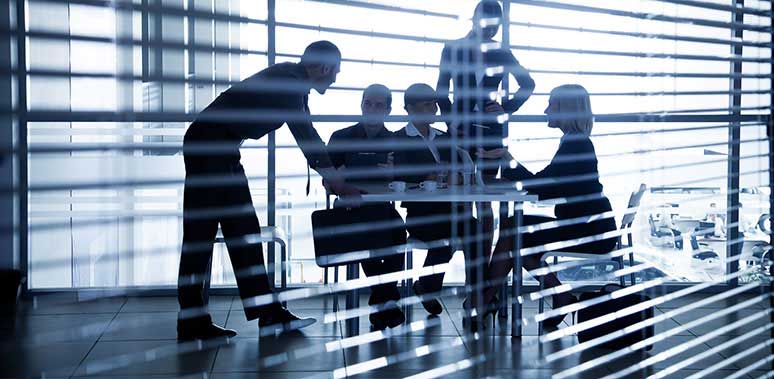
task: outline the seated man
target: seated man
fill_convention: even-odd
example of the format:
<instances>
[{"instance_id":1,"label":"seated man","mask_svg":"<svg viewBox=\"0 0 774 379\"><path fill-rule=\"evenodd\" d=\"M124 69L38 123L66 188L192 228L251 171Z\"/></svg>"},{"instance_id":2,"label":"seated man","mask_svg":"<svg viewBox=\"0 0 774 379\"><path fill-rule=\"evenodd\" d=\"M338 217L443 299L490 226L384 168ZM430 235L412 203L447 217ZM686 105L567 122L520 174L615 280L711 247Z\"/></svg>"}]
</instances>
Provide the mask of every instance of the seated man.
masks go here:
<instances>
[{"instance_id":1,"label":"seated man","mask_svg":"<svg viewBox=\"0 0 774 379\"><path fill-rule=\"evenodd\" d=\"M405 127L394 134L394 170L396 179L412 183L418 183L428 180L442 181L447 175L454 149L448 134L430 126L438 109L437 104L438 96L433 88L427 84L412 84L404 94L405 107L410 121ZM481 240L474 237L479 228L468 207L440 202L404 202L401 206L407 209L406 225L411 236L427 243L429 248L424 267L448 263L451 259L454 252L450 238L455 238L463 241L463 250L466 256L466 262L478 262L479 265L466 264L466 277L469 285L476 285L479 281L476 274L483 271L482 267L486 265ZM436 315L442 312L442 305L432 294L441 291L444 274L439 273L421 277L414 285L414 292L423 298L423 306L429 313Z\"/></svg>"},{"instance_id":2,"label":"seated man","mask_svg":"<svg viewBox=\"0 0 774 379\"><path fill-rule=\"evenodd\" d=\"M362 121L350 127L334 132L328 144L329 152L334 167L338 168L349 182L366 183L387 183L391 181L392 154L389 150L392 133L385 128L384 119L391 111L392 94L388 88L379 84L373 84L366 88L361 101ZM373 329L382 330L388 327L395 327L405 322L405 316L396 303L401 297L395 282L372 285L369 305L381 306L382 311L373 313L369 316ZM404 269L404 254L396 254L370 259L361 263L364 273L369 277L393 273ZM406 244L405 226L401 217L393 208L388 220L374 218L374 223L388 221L394 235L393 245L397 246Z\"/></svg>"}]
</instances>

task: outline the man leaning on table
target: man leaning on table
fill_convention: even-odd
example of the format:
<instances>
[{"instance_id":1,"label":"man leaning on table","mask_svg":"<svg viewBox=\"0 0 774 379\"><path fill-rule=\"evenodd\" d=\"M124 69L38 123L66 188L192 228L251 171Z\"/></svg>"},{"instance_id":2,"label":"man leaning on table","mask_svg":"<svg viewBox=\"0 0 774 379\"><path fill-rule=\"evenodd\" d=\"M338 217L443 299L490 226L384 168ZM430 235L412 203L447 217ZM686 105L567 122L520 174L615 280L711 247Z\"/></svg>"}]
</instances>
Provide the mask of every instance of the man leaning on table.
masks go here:
<instances>
[{"instance_id":1,"label":"man leaning on table","mask_svg":"<svg viewBox=\"0 0 774 379\"><path fill-rule=\"evenodd\" d=\"M394 165L395 179L413 183L419 183L430 180L442 183L448 175L452 153L456 150L448 134L432 127L438 108L438 95L434 89L426 84L418 83L410 86L404 94L404 101L409 120L408 124L394 134ZM410 235L429 245L428 254L424 263L424 267L448 263L451 259L454 252L452 237L463 240L462 248L466 256L466 262L481 262L484 258L483 250L473 234L478 229L476 220L472 216L469 208L455 203L431 202L403 202L401 206L407 209L406 225ZM436 315L442 313L442 307L436 296L442 288L444 272L421 277L414 285L414 292L423 298L423 306L431 314ZM479 282L476 274L484 270L476 270L474 265L466 264L466 273L468 285L474 285Z\"/></svg>"}]
</instances>

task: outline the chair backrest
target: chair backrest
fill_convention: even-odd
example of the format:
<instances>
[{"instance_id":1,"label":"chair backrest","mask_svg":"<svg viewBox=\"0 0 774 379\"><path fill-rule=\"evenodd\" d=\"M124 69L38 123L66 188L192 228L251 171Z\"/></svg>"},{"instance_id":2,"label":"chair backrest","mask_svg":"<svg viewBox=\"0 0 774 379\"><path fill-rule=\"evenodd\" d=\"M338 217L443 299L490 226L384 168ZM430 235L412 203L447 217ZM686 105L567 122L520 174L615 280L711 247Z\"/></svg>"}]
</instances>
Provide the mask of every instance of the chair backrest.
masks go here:
<instances>
[{"instance_id":1,"label":"chair backrest","mask_svg":"<svg viewBox=\"0 0 774 379\"><path fill-rule=\"evenodd\" d=\"M646 190L646 186L644 183L639 186L638 190L632 193L628 201L627 210L622 219L621 224L621 228L627 228L631 226L634 220L639 206L642 198ZM648 221L652 221L652 217L651 219Z\"/></svg>"},{"instance_id":2,"label":"chair backrest","mask_svg":"<svg viewBox=\"0 0 774 379\"><path fill-rule=\"evenodd\" d=\"M644 183L639 186L638 190L632 193L628 202L626 211L621 221L621 225L620 229L623 230L631 227L635 218L642 197L646 189L646 185ZM633 240L632 231L628 230L626 233L627 241L626 245L623 244L623 236L619 236L618 241L619 248L626 246L633 247ZM651 228L651 234L654 234L654 224L651 215L649 221Z\"/></svg>"}]
</instances>

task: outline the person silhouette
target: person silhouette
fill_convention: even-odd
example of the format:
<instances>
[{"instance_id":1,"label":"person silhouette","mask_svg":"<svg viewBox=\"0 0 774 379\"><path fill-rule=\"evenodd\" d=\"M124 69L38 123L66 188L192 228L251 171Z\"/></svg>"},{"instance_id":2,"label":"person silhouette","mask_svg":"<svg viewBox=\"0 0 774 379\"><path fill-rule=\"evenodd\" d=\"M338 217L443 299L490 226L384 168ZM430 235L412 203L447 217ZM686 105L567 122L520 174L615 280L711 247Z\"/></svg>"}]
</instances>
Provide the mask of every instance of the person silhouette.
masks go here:
<instances>
[{"instance_id":1,"label":"person silhouette","mask_svg":"<svg viewBox=\"0 0 774 379\"><path fill-rule=\"evenodd\" d=\"M183 207L183 243L179 269L178 294L180 309L177 325L178 340L188 340L235 336L237 332L214 325L206 307L204 287L212 257L213 245L219 225L223 233L247 319L258 319L262 334L275 334L311 325L317 320L310 318L298 318L278 303L273 293L264 264L262 246L254 236L260 235L260 225L254 209L246 175L241 164L239 148L245 139L259 139L286 124L305 156L309 165L325 179L331 191L339 195L356 199L361 191L346 183L333 167L325 146L310 120L307 100L311 88L323 95L337 78L342 54L332 42L318 40L306 48L299 63L282 63L273 65L253 75L222 93L200 113L184 134L183 153L186 172Z\"/></svg>"}]
</instances>

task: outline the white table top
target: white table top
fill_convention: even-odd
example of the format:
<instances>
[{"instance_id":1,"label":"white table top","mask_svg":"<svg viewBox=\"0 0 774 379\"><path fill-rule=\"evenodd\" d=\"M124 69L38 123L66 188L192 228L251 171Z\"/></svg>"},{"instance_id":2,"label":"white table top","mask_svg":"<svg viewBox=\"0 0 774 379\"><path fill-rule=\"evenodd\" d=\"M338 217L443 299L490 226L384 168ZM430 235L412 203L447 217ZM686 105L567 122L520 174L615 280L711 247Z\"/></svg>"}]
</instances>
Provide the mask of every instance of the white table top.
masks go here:
<instances>
[{"instance_id":1,"label":"white table top","mask_svg":"<svg viewBox=\"0 0 774 379\"><path fill-rule=\"evenodd\" d=\"M432 192L419 189L408 189L404 192L397 192L391 191L385 186L370 186L363 188L369 192L362 195L363 202L392 202L396 201L415 202L437 202L441 203L454 202L497 202L501 201L514 202L524 202L528 201L533 202L539 200L536 195L529 194L525 191L519 191L515 189L481 187L475 186L466 188L461 186L437 190Z\"/></svg>"}]
</instances>

